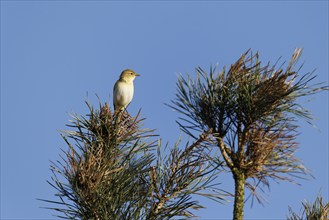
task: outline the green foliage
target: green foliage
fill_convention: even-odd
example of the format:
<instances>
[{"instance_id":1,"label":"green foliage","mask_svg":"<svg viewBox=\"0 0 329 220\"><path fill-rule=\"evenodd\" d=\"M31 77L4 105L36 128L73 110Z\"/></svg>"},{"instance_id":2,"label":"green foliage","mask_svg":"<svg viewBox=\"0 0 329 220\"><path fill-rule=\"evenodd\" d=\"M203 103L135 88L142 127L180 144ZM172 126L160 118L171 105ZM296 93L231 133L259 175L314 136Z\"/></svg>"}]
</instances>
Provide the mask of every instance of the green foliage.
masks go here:
<instances>
[{"instance_id":1,"label":"green foliage","mask_svg":"<svg viewBox=\"0 0 329 220\"><path fill-rule=\"evenodd\" d=\"M179 149L180 139L170 151L169 155L163 157L161 151L161 144L159 144L156 166L152 167L152 187L154 192L152 196L153 204L150 214L146 219L166 219L177 216L196 217L188 209L196 209L205 208L196 201L191 201L191 195L195 194L205 196L219 202L223 202L222 191L216 186L219 184L211 184L217 175L215 168L209 162L209 152L207 148L203 143L207 141L208 136L210 132L209 131L200 136L198 140L190 145L187 142L184 150ZM167 145L164 150L168 149ZM210 189L212 193L208 193ZM179 207L187 207L183 209Z\"/></svg>"},{"instance_id":2,"label":"green foliage","mask_svg":"<svg viewBox=\"0 0 329 220\"><path fill-rule=\"evenodd\" d=\"M199 140L180 149L178 141L167 156L160 150L161 144L158 145L158 155L154 154L156 141L148 141L154 136L152 130L142 129L141 119L137 116L133 118L126 112L112 113L107 104L95 109L88 103L89 113L86 117L74 115L68 126L71 130L62 131L62 136L69 149L63 153L62 161L58 161L51 166L53 177L49 184L56 189L59 200L43 200L53 205L49 209L56 210L60 218L75 219L167 219L177 216L194 216L190 209L198 209L203 207L198 202L192 199L191 194L198 194L213 198L217 201L223 200L215 186L211 184L215 175L209 175L210 166L205 159L206 148L202 148L203 142L207 141L208 133L200 136ZM205 194L209 189L213 190L211 194Z\"/></svg>"},{"instance_id":3,"label":"green foliage","mask_svg":"<svg viewBox=\"0 0 329 220\"><path fill-rule=\"evenodd\" d=\"M294 213L290 207L289 208L289 215L288 220L327 220L329 216L328 217L329 211L329 203L324 203L321 195L319 195L313 204L309 202L306 201L302 202L302 206L303 206L300 212L300 214Z\"/></svg>"}]
</instances>

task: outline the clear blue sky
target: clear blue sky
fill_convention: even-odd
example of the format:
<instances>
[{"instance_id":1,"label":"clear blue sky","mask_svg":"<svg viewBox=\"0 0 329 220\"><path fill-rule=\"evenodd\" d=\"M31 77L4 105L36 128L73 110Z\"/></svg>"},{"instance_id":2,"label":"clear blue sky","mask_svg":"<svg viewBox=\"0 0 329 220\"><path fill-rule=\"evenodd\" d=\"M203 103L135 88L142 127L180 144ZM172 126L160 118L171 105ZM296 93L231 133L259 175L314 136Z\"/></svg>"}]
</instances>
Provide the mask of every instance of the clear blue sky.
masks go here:
<instances>
[{"instance_id":1,"label":"clear blue sky","mask_svg":"<svg viewBox=\"0 0 329 220\"><path fill-rule=\"evenodd\" d=\"M52 177L49 168L50 160L55 161L59 159L60 149L66 147L56 129L64 129L69 119L68 113L86 114L87 110L84 101L88 95L92 103L97 103L96 92L103 101L111 100L113 85L121 71L126 68L130 68L143 75L135 80L135 97L128 110L133 114L142 107L142 115L147 118L145 126L156 129L164 141L175 142L180 133L175 121L179 115L164 105L174 98L177 75L179 72L194 74L194 67L199 66L208 69L210 64L229 65L249 48L259 52L263 61L275 61L282 55L284 60L289 59L295 47L304 47L304 52L301 60L306 62L301 72L312 71L315 67L318 75L316 82L328 81L328 1L205 1L163 1L159 2L137 1L1 1L1 219L53 219L51 211L38 208L45 205L35 198L53 199L54 190L45 182ZM288 212L288 206L292 206L295 210L299 210L300 202L305 199L313 201L320 190L328 202L328 92L313 96L312 102L304 104L315 114L317 130L302 121L298 140L301 144L297 155L312 172L316 179L300 180L301 186L283 182L271 184L271 191L265 196L268 202L264 207L256 203L251 209L249 201L246 205L245 219L284 219ZM220 205L208 200L203 200L206 209L196 213L203 219L232 219L232 202ZM221 179L226 190L233 190L231 176L224 175Z\"/></svg>"}]
</instances>

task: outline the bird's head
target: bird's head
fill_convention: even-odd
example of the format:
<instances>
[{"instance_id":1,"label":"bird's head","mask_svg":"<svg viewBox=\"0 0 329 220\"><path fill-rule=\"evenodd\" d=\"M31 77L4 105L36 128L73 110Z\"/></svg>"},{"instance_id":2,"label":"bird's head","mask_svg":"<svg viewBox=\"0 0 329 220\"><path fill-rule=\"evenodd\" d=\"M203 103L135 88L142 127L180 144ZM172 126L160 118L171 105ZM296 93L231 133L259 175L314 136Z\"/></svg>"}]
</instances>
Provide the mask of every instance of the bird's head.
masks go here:
<instances>
[{"instance_id":1,"label":"bird's head","mask_svg":"<svg viewBox=\"0 0 329 220\"><path fill-rule=\"evenodd\" d=\"M132 81L134 80L136 76L140 76L140 75L136 73L132 70L131 69L127 69L123 71L122 72L120 76L120 79L122 79L126 81Z\"/></svg>"}]
</instances>

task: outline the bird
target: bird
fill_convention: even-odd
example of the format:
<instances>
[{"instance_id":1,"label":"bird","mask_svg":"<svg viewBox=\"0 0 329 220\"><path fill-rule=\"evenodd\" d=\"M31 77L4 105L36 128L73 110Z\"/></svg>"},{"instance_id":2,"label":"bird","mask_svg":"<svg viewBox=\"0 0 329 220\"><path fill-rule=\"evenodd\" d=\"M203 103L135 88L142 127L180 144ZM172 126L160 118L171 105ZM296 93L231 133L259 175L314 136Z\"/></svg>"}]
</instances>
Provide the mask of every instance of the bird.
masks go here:
<instances>
[{"instance_id":1,"label":"bird","mask_svg":"<svg viewBox=\"0 0 329 220\"><path fill-rule=\"evenodd\" d=\"M126 108L132 100L134 93L134 86L133 82L136 77L141 76L133 71L134 70L129 69L125 69L127 70L123 70L120 76L120 77L116 82L113 89L113 99L114 111L116 112L125 110Z\"/></svg>"}]
</instances>

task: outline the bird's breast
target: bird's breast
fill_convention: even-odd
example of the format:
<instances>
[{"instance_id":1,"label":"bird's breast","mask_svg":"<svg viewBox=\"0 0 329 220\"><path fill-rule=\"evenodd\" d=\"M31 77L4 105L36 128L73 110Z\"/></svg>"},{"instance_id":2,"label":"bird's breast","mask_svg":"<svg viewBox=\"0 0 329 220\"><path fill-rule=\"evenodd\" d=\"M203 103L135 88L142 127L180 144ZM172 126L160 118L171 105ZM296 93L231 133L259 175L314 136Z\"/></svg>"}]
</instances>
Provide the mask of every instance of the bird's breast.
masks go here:
<instances>
[{"instance_id":1,"label":"bird's breast","mask_svg":"<svg viewBox=\"0 0 329 220\"><path fill-rule=\"evenodd\" d=\"M131 101L133 97L134 92L134 88L133 83L122 82L118 81L116 87L115 85L114 97L116 105L123 106L124 106L128 105Z\"/></svg>"}]
</instances>

